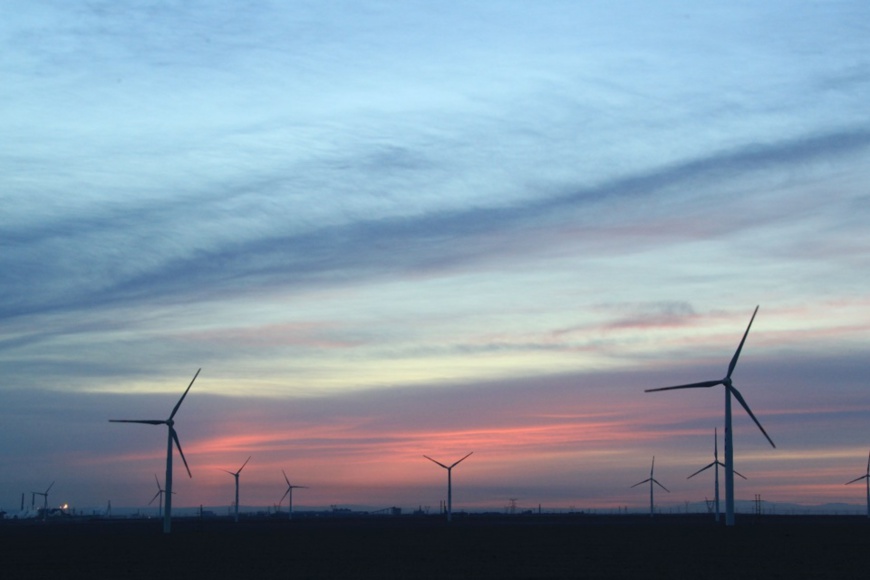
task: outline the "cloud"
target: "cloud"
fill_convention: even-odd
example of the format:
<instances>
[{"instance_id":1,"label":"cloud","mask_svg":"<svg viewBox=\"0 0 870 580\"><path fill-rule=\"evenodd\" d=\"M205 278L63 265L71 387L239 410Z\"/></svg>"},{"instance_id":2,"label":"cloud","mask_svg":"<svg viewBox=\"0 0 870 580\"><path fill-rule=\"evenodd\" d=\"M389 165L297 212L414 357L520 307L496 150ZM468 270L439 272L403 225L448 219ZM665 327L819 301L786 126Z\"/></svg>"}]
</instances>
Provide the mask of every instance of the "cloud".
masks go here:
<instances>
[{"instance_id":1,"label":"cloud","mask_svg":"<svg viewBox=\"0 0 870 580\"><path fill-rule=\"evenodd\" d=\"M861 152L870 145L870 131L855 130L718 155L564 194L550 195L513 206L442 211L410 216L373 218L317 227L307 232L280 234L267 231L258 238L235 240L197 217L194 203L181 200L144 214L134 205L98 218L67 220L41 230L5 234L4 245L12 249L3 260L12 283L6 285L2 317L9 318L21 314L168 299L178 301L210 299L224 294L283 286L343 284L353 281L484 265L509 254L513 260L545 251L559 229L583 225L582 239L594 240L596 252L620 251L651 235L672 243L683 236L671 230L657 231L651 227L660 216L646 215L653 220L634 232L629 226L640 216L622 216L613 224L609 205L640 197L647 198L703 180L705 190L733 175L745 175L764 168L782 170ZM181 246L156 238L153 249L148 238L159 235L160 226L155 225L136 236L142 224L172 224L168 237L189 227L206 235ZM757 226L753 215L728 219L699 235L708 236ZM177 215L191 216L188 224L178 223ZM604 217L604 223L596 224L591 216Z\"/></svg>"}]
</instances>

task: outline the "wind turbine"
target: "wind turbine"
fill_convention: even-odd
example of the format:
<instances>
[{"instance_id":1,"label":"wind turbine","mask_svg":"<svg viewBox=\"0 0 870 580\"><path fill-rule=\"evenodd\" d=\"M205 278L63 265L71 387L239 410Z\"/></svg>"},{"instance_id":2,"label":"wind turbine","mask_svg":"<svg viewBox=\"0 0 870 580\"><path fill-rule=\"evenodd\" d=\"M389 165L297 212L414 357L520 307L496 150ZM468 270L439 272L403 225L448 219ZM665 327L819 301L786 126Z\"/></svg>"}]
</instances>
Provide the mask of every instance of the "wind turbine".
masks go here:
<instances>
[{"instance_id":1,"label":"wind turbine","mask_svg":"<svg viewBox=\"0 0 870 580\"><path fill-rule=\"evenodd\" d=\"M686 478L689 479L711 467L714 467L715 475L715 522L719 523L720 517L719 470L719 466L725 467L725 465L718 460L718 439L716 429L714 429L714 461ZM735 470L734 473L744 479L747 478Z\"/></svg>"},{"instance_id":2,"label":"wind turbine","mask_svg":"<svg viewBox=\"0 0 870 580\"><path fill-rule=\"evenodd\" d=\"M291 484L283 469L282 468L282 473L286 482L288 487L284 494L279 501L278 507L280 508L280 503L283 501L284 497L288 497L288 509L289 515L288 519L292 519L293 512L292 493L292 489L299 488L308 489L304 486L295 485Z\"/></svg>"},{"instance_id":3,"label":"wind turbine","mask_svg":"<svg viewBox=\"0 0 870 580\"><path fill-rule=\"evenodd\" d=\"M447 466L425 455L422 455L426 458L447 470L448 478L448 488L447 511L447 521L450 522L452 518L452 469L461 462L474 453L471 452L449 466Z\"/></svg>"},{"instance_id":4,"label":"wind turbine","mask_svg":"<svg viewBox=\"0 0 870 580\"><path fill-rule=\"evenodd\" d=\"M47 500L48 494L50 490L53 486L55 482L53 481L44 492L32 492L32 508L35 502L35 496L39 495L44 497L43 517L46 517L47 511L46 513L47 507Z\"/></svg>"},{"instance_id":5,"label":"wind turbine","mask_svg":"<svg viewBox=\"0 0 870 580\"><path fill-rule=\"evenodd\" d=\"M870 455L868 455L868 461L867 470L866 474L853 480L849 481L846 485L857 482L863 479L866 480L867 492L866 491L867 499L867 514L870 519Z\"/></svg>"},{"instance_id":6,"label":"wind turbine","mask_svg":"<svg viewBox=\"0 0 870 580\"><path fill-rule=\"evenodd\" d=\"M152 504L154 500L159 498L159 506L158 517L162 517L163 513L163 497L165 490L161 486L157 477L156 474L154 476L158 491L153 498L149 501L148 505Z\"/></svg>"},{"instance_id":7,"label":"wind turbine","mask_svg":"<svg viewBox=\"0 0 870 580\"><path fill-rule=\"evenodd\" d=\"M249 456L248 458L239 469L238 471L234 472L223 470L227 473L233 476L235 480L235 522L237 523L239 519L239 477L240 473L251 457Z\"/></svg>"},{"instance_id":8,"label":"wind turbine","mask_svg":"<svg viewBox=\"0 0 870 580\"><path fill-rule=\"evenodd\" d=\"M650 486L650 517L654 516L654 484L658 485L667 492L669 493L669 490L654 478L654 464L655 458L653 455L650 476L650 477L646 479L631 486L632 488L645 483L649 482Z\"/></svg>"},{"instance_id":9,"label":"wind turbine","mask_svg":"<svg viewBox=\"0 0 870 580\"><path fill-rule=\"evenodd\" d=\"M192 477L189 467L183 454L177 434L174 428L174 417L201 370L201 368L199 368L185 391L173 409L168 419L162 420L110 420L110 422L135 423L154 425L166 425L168 429L167 458L166 462L165 491L164 489L165 501L165 506L163 528L163 532L167 534L171 532L171 507L172 485L172 475L173 441L177 448L187 470L189 477Z\"/></svg>"},{"instance_id":10,"label":"wind turbine","mask_svg":"<svg viewBox=\"0 0 870 580\"><path fill-rule=\"evenodd\" d=\"M749 415L770 443L772 447L776 447L772 440L761 425L738 390L733 386L731 377L747 336L758 310L757 305L748 326L738 347L730 362L726 376L722 379L682 385L644 390L647 392L653 392L677 389L698 388L707 388L719 385L725 385L725 478L726 500L726 526L734 526L734 474L732 428L731 396L733 395Z\"/></svg>"}]
</instances>

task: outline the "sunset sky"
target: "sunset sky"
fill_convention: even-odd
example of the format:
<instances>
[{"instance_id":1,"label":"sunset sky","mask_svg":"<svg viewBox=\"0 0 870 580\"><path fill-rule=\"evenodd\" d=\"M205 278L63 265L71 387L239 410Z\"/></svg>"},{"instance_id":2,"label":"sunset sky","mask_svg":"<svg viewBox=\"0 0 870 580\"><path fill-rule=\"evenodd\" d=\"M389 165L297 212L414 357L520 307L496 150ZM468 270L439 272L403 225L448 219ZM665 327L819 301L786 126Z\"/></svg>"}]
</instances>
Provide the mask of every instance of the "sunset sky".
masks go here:
<instances>
[{"instance_id":1,"label":"sunset sky","mask_svg":"<svg viewBox=\"0 0 870 580\"><path fill-rule=\"evenodd\" d=\"M656 456L656 478L672 491L656 495L663 509L713 498L712 473L685 480L713 459L713 428L723 429L723 388L645 394L643 389L722 378L756 305L761 305L732 378L775 443L774 450L739 406L734 417L738 499L813 505L838 501L864 506L864 486L843 484L866 473L870 432L870 2L855 1L754 3L538 1L418 2L12 1L0 5L0 509L17 513L21 496L54 485L48 501L87 508L146 505L165 469L166 428L108 423L109 419L166 419L198 368L201 373L174 419L193 479L176 456L175 506L227 505L233 500L233 472L252 455L241 476L241 505L273 506L285 491L282 468L297 485L296 506L436 507L446 496L446 474L422 454L448 464L474 451L454 472L454 509L502 509L515 497L518 506L551 509L645 509L649 463Z\"/></svg>"}]
</instances>

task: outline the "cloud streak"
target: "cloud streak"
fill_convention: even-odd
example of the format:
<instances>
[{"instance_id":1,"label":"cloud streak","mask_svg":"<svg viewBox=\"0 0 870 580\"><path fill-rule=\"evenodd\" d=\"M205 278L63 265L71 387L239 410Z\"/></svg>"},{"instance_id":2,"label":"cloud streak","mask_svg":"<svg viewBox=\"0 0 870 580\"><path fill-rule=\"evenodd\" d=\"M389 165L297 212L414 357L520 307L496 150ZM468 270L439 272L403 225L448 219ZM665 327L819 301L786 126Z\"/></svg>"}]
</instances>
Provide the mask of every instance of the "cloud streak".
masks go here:
<instances>
[{"instance_id":1,"label":"cloud streak","mask_svg":"<svg viewBox=\"0 0 870 580\"><path fill-rule=\"evenodd\" d=\"M287 235L269 235L237 243L223 236L201 238L203 242L179 255L148 251L149 240L135 237L121 244L118 256L86 256L84 262L66 250L57 251L57 243L73 249L81 247L111 247L111 240L142 223L162 223L171 215L191 216L191 227L214 231L195 216L200 212L193 203L162 208L153 217L133 206L99 220L72 221L46 226L41 230L5 234L4 245L14 250L3 261L14 280L1 313L6 318L48 310L86 309L97 306L168 300L177 301L206 300L256 287L262 290L299 285L329 285L387 277L482 266L510 255L512 260L546 251L571 216L570 228L575 230L584 223L581 238L592 239L597 253L634 251L633 247L659 237L672 244L686 236L651 222L633 228L636 216L615 224L597 224L580 212L596 217L610 210L600 204L624 203L638 196L649 199L668 190L681 189L701 181L706 189L725 179L774 166L780 168L823 162L845 155L863 153L870 145L870 131L855 130L766 147L753 147L741 152L724 154L566 194L534 199L517 206L479 208L429 213L419 216L387 217L316 228L310 232ZM709 237L757 226L755 216L736 216L694 236ZM22 287L35 287L37 279L53 291L48 294L24 294ZM35 276L23 265L24 257L41 264ZM71 283L63 278L70 274L68 265L76 264ZM656 220L666 216L646 215ZM34 256L34 247L44 249Z\"/></svg>"}]
</instances>

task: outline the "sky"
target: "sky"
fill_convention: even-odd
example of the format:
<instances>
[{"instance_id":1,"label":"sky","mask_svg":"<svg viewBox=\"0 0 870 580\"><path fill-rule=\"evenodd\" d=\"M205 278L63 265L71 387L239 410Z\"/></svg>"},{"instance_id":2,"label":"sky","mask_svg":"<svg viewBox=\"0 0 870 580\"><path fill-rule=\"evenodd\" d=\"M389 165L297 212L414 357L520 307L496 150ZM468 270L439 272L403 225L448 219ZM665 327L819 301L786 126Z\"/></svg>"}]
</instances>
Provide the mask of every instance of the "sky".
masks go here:
<instances>
[{"instance_id":1,"label":"sky","mask_svg":"<svg viewBox=\"0 0 870 580\"><path fill-rule=\"evenodd\" d=\"M863 486L843 484L866 473L870 439L870 107L870 5L863 1L732 3L543 1L416 2L8 1L0 7L0 508L12 512L54 482L48 501L88 508L147 505L165 472L166 427L109 423L109 419L166 419L198 369L202 369L174 419L192 479L175 457L174 506L227 506L233 501L233 472L251 457L240 477L242 506L274 506L285 491L282 469L296 486L295 506L437 507L446 496L446 473L423 454L448 464L473 452L453 473L454 509L503 509L513 498L521 509L646 509L649 465L670 492L656 494L662 510L713 497L712 473L685 479L713 459L713 429L723 434L723 388L645 394L643 389L722 378L756 306L760 306L732 379L777 446L774 450L739 406L733 418L738 499L810 505L864 502Z\"/></svg>"}]
</instances>

